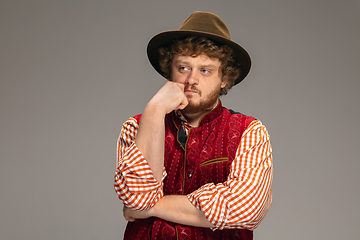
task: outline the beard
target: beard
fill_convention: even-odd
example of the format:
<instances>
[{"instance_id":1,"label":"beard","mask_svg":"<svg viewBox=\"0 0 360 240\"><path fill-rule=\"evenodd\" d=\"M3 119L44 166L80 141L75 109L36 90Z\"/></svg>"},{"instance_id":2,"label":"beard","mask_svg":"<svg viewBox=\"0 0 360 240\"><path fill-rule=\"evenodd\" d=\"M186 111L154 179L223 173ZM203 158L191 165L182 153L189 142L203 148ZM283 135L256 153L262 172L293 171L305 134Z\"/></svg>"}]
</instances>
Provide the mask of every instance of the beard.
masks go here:
<instances>
[{"instance_id":1,"label":"beard","mask_svg":"<svg viewBox=\"0 0 360 240\"><path fill-rule=\"evenodd\" d=\"M186 115L187 114L193 114L206 111L211 110L217 102L220 95L221 88L219 84L218 88L217 88L210 93L204 98L199 100L199 102L195 102L192 100L192 96L187 96L187 98L189 103L188 104L181 112ZM201 98L203 93L199 90L193 85L186 84L188 85L185 86L185 90L190 89L197 92L198 93Z\"/></svg>"}]
</instances>

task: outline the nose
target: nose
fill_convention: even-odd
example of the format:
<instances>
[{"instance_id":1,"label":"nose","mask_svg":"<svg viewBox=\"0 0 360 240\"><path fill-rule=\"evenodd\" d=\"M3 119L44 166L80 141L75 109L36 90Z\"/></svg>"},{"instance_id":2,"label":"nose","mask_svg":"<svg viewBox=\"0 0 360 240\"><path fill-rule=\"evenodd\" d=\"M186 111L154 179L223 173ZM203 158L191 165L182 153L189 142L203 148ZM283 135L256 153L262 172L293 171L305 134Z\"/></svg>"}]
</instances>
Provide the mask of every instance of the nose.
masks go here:
<instances>
[{"instance_id":1,"label":"nose","mask_svg":"<svg viewBox=\"0 0 360 240\"><path fill-rule=\"evenodd\" d=\"M189 73L189 74L186 80L186 83L191 85L198 84L199 80L199 78L198 74L196 70L192 69Z\"/></svg>"}]
</instances>

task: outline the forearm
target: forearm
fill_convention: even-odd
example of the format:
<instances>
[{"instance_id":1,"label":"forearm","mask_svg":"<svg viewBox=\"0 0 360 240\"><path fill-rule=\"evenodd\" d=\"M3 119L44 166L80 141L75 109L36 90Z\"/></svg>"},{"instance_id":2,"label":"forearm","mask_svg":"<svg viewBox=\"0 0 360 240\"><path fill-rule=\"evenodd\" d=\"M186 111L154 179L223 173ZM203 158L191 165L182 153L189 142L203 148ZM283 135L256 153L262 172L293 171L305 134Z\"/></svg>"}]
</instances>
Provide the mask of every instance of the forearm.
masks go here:
<instances>
[{"instance_id":1,"label":"forearm","mask_svg":"<svg viewBox=\"0 0 360 240\"><path fill-rule=\"evenodd\" d=\"M186 196L182 195L167 195L160 199L158 203L152 208L153 213L155 216L165 220L181 224L200 227L204 227L211 228L215 226L206 219L204 214L194 206L191 203Z\"/></svg>"},{"instance_id":2,"label":"forearm","mask_svg":"<svg viewBox=\"0 0 360 240\"><path fill-rule=\"evenodd\" d=\"M213 228L215 226L207 220L202 212L192 205L185 195L168 195L161 198L150 210L140 211L132 210L126 207L124 207L123 211L125 219L129 221L134 221L137 219L143 219L151 217L156 217L172 222L185 225L201 227L209 228Z\"/></svg>"},{"instance_id":3,"label":"forearm","mask_svg":"<svg viewBox=\"0 0 360 240\"><path fill-rule=\"evenodd\" d=\"M164 147L165 125L164 121L165 113L160 109L155 107L149 102L142 115L137 135L136 136L135 143L144 156L152 171L155 179L160 182L162 178L163 174L164 158Z\"/></svg>"},{"instance_id":4,"label":"forearm","mask_svg":"<svg viewBox=\"0 0 360 240\"><path fill-rule=\"evenodd\" d=\"M188 225L193 226L211 228L215 226L209 222L205 217L203 213L191 204L187 197L183 195L167 195L162 198L157 202L153 208L149 210L151 215L165 220L180 224Z\"/></svg>"},{"instance_id":5,"label":"forearm","mask_svg":"<svg viewBox=\"0 0 360 240\"><path fill-rule=\"evenodd\" d=\"M165 115L176 109L183 109L188 103L183 91L184 91L184 85L182 84L169 81L157 92L147 105L142 115L137 135L135 141L136 145L142 153L149 165L153 173L154 177L157 181L161 181L164 162L164 149L165 127Z\"/></svg>"}]
</instances>

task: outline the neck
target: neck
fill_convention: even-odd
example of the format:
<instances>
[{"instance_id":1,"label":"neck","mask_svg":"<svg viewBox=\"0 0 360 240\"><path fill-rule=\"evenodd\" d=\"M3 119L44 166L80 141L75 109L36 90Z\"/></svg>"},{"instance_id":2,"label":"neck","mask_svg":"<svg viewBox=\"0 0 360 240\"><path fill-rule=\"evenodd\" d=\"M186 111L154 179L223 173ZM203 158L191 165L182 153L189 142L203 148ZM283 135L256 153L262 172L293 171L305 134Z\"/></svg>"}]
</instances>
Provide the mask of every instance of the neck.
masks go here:
<instances>
[{"instance_id":1,"label":"neck","mask_svg":"<svg viewBox=\"0 0 360 240\"><path fill-rule=\"evenodd\" d=\"M204 111L199 112L195 113L182 113L184 117L185 117L188 122L190 126L194 127L198 127L202 118L207 114L214 109L215 109L219 102L219 100L217 100L217 102L210 108Z\"/></svg>"},{"instance_id":2,"label":"neck","mask_svg":"<svg viewBox=\"0 0 360 240\"><path fill-rule=\"evenodd\" d=\"M203 112L199 113L187 114L183 114L186 119L188 122L190 126L194 127L198 127L201 119L209 112L211 111L210 110Z\"/></svg>"}]
</instances>

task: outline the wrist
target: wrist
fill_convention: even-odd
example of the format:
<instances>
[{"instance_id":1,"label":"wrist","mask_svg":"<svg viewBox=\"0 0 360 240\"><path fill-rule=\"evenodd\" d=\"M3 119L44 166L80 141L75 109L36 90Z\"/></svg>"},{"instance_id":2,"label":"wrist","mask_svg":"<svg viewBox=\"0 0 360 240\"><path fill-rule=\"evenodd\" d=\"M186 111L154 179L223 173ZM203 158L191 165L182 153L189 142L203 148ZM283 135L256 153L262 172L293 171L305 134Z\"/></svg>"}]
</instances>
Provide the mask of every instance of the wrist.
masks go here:
<instances>
[{"instance_id":1,"label":"wrist","mask_svg":"<svg viewBox=\"0 0 360 240\"><path fill-rule=\"evenodd\" d=\"M157 202L154 206L147 210L148 212L148 216L151 217L158 217L157 210L158 210L157 206Z\"/></svg>"},{"instance_id":2,"label":"wrist","mask_svg":"<svg viewBox=\"0 0 360 240\"><path fill-rule=\"evenodd\" d=\"M149 101L145 108L144 113L147 112L148 112L154 117L159 117L163 118L167 114L166 109L161 105L163 104L159 103L153 99Z\"/></svg>"}]
</instances>

